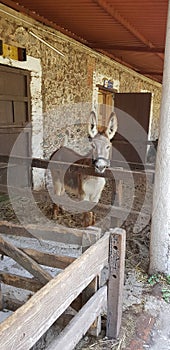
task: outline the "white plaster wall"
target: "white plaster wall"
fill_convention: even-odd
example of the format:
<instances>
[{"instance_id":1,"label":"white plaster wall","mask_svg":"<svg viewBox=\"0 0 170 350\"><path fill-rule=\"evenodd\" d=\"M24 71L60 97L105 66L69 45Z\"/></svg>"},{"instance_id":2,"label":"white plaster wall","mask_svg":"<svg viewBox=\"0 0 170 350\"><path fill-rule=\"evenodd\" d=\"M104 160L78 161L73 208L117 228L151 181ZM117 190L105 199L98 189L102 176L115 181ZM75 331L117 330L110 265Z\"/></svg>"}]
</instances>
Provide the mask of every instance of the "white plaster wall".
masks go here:
<instances>
[{"instance_id":1,"label":"white plaster wall","mask_svg":"<svg viewBox=\"0 0 170 350\"><path fill-rule=\"evenodd\" d=\"M32 131L32 142L31 146L32 150L32 157L39 158L43 158L43 123L42 100L42 95L41 91L42 79L42 72L40 59L35 58L33 57L27 56L27 61L22 62L13 60L0 56L0 64L7 65L11 67L23 69L30 71L31 75L30 91L31 97L31 109ZM42 169L33 168L33 184L35 189L38 189L44 185L44 170Z\"/></svg>"}]
</instances>

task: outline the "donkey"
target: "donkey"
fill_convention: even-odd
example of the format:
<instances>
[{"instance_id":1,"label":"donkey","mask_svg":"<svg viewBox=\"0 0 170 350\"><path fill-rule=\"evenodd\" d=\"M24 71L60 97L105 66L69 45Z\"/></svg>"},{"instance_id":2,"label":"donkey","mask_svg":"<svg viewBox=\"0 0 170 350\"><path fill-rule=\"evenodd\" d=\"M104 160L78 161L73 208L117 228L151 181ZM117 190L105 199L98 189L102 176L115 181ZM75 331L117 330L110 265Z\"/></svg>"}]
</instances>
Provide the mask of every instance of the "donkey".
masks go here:
<instances>
[{"instance_id":1,"label":"donkey","mask_svg":"<svg viewBox=\"0 0 170 350\"><path fill-rule=\"evenodd\" d=\"M111 141L117 130L117 118L114 112L111 113L108 121L107 126L99 126L96 115L92 110L89 118L88 127L89 140L91 144L91 149L89 153L83 156L64 146L60 148L51 155L50 160L53 161L68 162L74 164L93 166L97 174L103 174L106 168L110 166L111 150ZM105 178L103 177L87 175L79 172L71 172L67 171L65 172L61 165L57 168L52 167L49 162L49 166L52 177L53 189L56 196L60 196L64 195L65 191L69 191L75 195L81 200L98 203L105 184ZM84 213L84 221L83 226L89 226L95 224L95 218L93 212ZM59 206L54 203L53 212L53 217L57 218L59 211Z\"/></svg>"}]
</instances>

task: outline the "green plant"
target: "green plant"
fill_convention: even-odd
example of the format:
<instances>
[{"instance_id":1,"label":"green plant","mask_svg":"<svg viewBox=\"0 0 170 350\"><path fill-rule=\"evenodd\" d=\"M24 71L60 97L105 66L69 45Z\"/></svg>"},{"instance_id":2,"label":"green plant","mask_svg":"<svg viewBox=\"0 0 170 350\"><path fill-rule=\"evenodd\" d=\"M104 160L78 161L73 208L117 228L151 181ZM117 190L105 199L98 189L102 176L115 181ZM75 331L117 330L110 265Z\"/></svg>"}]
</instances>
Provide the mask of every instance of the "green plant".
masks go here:
<instances>
[{"instance_id":1,"label":"green plant","mask_svg":"<svg viewBox=\"0 0 170 350\"><path fill-rule=\"evenodd\" d=\"M160 281L160 277L162 277L158 274L155 274L151 275L148 279L148 283L152 286L159 282Z\"/></svg>"},{"instance_id":2,"label":"green plant","mask_svg":"<svg viewBox=\"0 0 170 350\"><path fill-rule=\"evenodd\" d=\"M154 285L159 282L160 282L170 285L170 275L165 276L165 275L158 274L155 274L151 275L148 279L148 283L153 286Z\"/></svg>"},{"instance_id":3,"label":"green plant","mask_svg":"<svg viewBox=\"0 0 170 350\"><path fill-rule=\"evenodd\" d=\"M168 303L170 302L170 290L167 288L163 288L162 291L162 296L164 300Z\"/></svg>"},{"instance_id":4,"label":"green plant","mask_svg":"<svg viewBox=\"0 0 170 350\"><path fill-rule=\"evenodd\" d=\"M166 275L166 280L167 284L170 284L170 275L168 275L167 277Z\"/></svg>"}]
</instances>

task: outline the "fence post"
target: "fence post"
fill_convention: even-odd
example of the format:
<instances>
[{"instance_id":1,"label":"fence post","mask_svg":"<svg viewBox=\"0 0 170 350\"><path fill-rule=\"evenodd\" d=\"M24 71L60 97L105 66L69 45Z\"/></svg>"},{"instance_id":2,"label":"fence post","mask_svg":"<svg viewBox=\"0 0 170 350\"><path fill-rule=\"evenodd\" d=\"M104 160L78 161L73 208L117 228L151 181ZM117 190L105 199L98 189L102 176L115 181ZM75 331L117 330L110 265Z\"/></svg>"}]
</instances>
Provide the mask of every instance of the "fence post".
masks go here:
<instances>
[{"instance_id":1,"label":"fence post","mask_svg":"<svg viewBox=\"0 0 170 350\"><path fill-rule=\"evenodd\" d=\"M101 238L102 233L100 228L98 227L89 226L86 230L82 238L82 252L84 252L90 246L96 242ZM83 290L82 295L82 304L84 305L95 293L100 287L100 276L96 276L87 287ZM93 323L88 331L89 334L94 336L98 336L100 334L101 330L101 316L98 316L94 323ZM91 236L89 236L89 232L87 231L91 231ZM92 235L93 233L94 235L94 236Z\"/></svg>"},{"instance_id":2,"label":"fence post","mask_svg":"<svg viewBox=\"0 0 170 350\"><path fill-rule=\"evenodd\" d=\"M126 234L125 230L118 228L110 229L109 257L109 273L108 288L107 311L107 325L106 334L109 339L114 339L118 338L121 323L122 311L123 288L124 282L125 253Z\"/></svg>"},{"instance_id":3,"label":"fence post","mask_svg":"<svg viewBox=\"0 0 170 350\"><path fill-rule=\"evenodd\" d=\"M112 205L114 205L120 207L122 206L123 198L123 180L121 179L115 179L115 182L113 187L112 200ZM113 217L111 217L111 227L120 227L122 221L120 219Z\"/></svg>"}]
</instances>

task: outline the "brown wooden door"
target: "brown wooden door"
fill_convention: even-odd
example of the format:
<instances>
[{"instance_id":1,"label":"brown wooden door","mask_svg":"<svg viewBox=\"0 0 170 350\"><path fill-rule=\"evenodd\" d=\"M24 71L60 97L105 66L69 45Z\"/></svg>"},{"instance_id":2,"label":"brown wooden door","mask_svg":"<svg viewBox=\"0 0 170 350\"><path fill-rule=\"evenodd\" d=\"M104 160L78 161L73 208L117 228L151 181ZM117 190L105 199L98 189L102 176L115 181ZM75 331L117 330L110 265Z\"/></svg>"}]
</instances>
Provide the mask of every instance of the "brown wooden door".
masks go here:
<instances>
[{"instance_id":1,"label":"brown wooden door","mask_svg":"<svg viewBox=\"0 0 170 350\"><path fill-rule=\"evenodd\" d=\"M29 91L30 77L29 72L19 69L17 69L0 65L0 154L7 155L13 154L19 156L31 156L31 129L28 123L30 120L30 89ZM16 182L21 186L26 186L31 184L31 170L23 166L19 167L15 167L15 171L13 171L14 176L12 181L14 186ZM0 184L6 185L7 181L7 170L4 164L0 163ZM16 140L20 141L15 144Z\"/></svg>"},{"instance_id":2,"label":"brown wooden door","mask_svg":"<svg viewBox=\"0 0 170 350\"><path fill-rule=\"evenodd\" d=\"M122 160L121 155L124 157L127 162L145 163L148 136L149 122L150 117L151 93L115 93L115 97L114 101L115 109L118 119L118 131L115 136L113 142L113 149L115 148L119 152L113 151L113 160Z\"/></svg>"},{"instance_id":3,"label":"brown wooden door","mask_svg":"<svg viewBox=\"0 0 170 350\"><path fill-rule=\"evenodd\" d=\"M113 89L106 88L102 86L98 85L96 86L99 88L98 93L98 99L99 109L98 116L100 123L104 125L106 116L110 113L113 108L113 99L114 93Z\"/></svg>"}]
</instances>

